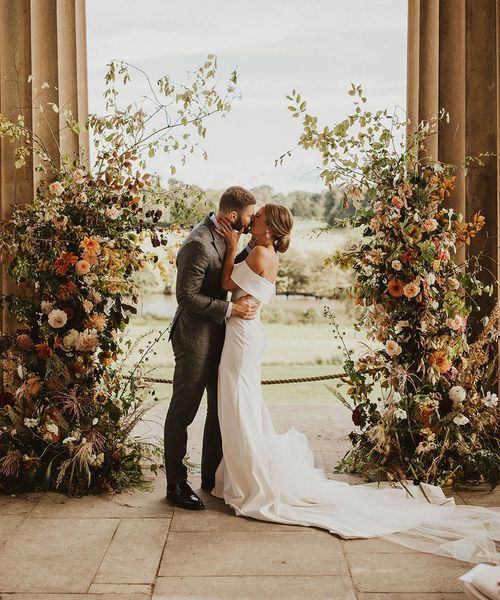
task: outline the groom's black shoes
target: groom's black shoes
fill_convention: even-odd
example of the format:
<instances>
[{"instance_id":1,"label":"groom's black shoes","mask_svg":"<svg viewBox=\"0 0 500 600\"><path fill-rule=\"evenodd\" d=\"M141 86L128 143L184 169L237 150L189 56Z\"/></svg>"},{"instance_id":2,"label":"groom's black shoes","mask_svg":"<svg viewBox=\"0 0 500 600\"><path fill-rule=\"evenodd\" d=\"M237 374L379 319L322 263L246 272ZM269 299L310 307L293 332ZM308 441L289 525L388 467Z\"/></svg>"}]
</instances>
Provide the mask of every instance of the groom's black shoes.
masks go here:
<instances>
[{"instance_id":1,"label":"groom's black shoes","mask_svg":"<svg viewBox=\"0 0 500 600\"><path fill-rule=\"evenodd\" d=\"M186 509L195 510L204 509L204 504L197 494L192 490L188 483L185 481L176 484L172 487L167 486L167 498L174 502L178 506Z\"/></svg>"}]
</instances>

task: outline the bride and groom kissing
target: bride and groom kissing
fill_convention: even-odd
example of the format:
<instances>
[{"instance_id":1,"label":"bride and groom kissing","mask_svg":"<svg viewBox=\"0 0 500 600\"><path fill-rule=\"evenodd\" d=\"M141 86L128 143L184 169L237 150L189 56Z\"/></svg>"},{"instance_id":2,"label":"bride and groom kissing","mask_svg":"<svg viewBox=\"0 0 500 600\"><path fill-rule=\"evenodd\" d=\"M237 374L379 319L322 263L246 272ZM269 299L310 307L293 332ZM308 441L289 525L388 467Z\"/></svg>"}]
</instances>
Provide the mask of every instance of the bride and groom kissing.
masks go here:
<instances>
[{"instance_id":1,"label":"bride and groom kissing","mask_svg":"<svg viewBox=\"0 0 500 600\"><path fill-rule=\"evenodd\" d=\"M260 318L261 309L274 295L280 255L288 249L293 223L292 215L286 207L269 203L257 210L255 197L246 189L234 185L221 195L217 214L211 213L189 233L178 252L176 294L178 305L170 331L175 360L172 397L165 421L164 444L168 499L179 507L196 510L205 508L203 502L188 484L186 467L187 429L196 416L205 389L207 393L207 412L203 436L201 471L201 487L231 506L237 515L278 523L319 527L346 538L381 537L411 548L473 562L500 562L494 541L500 541L500 513L482 507L457 505L437 486L427 484L374 487L370 485L352 485L327 478L323 470L316 467L306 436L293 427L285 433L277 433L261 396L261 364L264 345L264 333ZM243 251L236 254L241 233L250 233L252 238ZM231 301L227 300L227 291L232 291Z\"/></svg>"}]
</instances>

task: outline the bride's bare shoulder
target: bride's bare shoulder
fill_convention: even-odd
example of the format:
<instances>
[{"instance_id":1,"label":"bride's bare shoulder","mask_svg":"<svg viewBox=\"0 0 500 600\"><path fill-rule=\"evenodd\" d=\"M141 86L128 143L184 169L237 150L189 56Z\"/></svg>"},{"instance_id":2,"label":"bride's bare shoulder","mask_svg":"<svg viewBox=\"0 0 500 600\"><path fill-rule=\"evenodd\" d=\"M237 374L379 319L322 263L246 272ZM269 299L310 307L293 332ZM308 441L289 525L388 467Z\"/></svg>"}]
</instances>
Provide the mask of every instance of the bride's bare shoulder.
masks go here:
<instances>
[{"instance_id":1,"label":"bride's bare shoulder","mask_svg":"<svg viewBox=\"0 0 500 600\"><path fill-rule=\"evenodd\" d=\"M260 275L268 273L275 261L275 253L271 249L260 246L256 246L251 251L246 259L248 266L255 272Z\"/></svg>"}]
</instances>

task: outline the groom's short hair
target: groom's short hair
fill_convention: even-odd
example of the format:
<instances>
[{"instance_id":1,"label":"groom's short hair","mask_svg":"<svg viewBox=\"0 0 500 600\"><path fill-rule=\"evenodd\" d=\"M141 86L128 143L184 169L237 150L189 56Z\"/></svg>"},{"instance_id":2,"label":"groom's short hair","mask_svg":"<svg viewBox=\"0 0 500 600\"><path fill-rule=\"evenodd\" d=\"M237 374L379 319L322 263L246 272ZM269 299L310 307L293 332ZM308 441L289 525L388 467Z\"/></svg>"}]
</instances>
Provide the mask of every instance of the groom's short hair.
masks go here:
<instances>
[{"instance_id":1,"label":"groom's short hair","mask_svg":"<svg viewBox=\"0 0 500 600\"><path fill-rule=\"evenodd\" d=\"M221 196L219 203L219 210L222 212L227 213L231 211L241 212L249 206L256 204L255 196L248 190L239 186L231 186Z\"/></svg>"}]
</instances>

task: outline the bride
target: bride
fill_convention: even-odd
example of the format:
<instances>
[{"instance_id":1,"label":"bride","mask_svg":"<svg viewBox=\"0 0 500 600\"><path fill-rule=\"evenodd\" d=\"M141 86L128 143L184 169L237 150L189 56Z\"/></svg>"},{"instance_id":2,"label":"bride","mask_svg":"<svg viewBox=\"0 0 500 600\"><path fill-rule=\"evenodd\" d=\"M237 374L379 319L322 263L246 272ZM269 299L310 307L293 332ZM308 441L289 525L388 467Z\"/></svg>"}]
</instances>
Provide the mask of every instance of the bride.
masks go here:
<instances>
[{"instance_id":1,"label":"bride","mask_svg":"<svg viewBox=\"0 0 500 600\"><path fill-rule=\"evenodd\" d=\"M227 248L222 274L222 287L233 292L233 300L249 293L260 305L255 320L228 319L218 376L218 412L222 437L223 458L217 470L213 495L222 498L238 515L287 524L319 527L346 538L366 538L379 536L411 548L471 562L500 562L500 554L496 551L495 542L500 540L500 512L476 506L456 506L452 498L446 498L439 487L429 485L379 488L368 485L352 485L326 478L323 469L316 468L306 436L293 427L284 434L276 433L261 393L261 362L264 344L264 333L260 318L260 309L274 294L280 254L288 249L293 221L287 208L274 204L267 204L256 212L251 231L255 245L244 262L234 263L239 235L227 220L220 223Z\"/></svg>"}]
</instances>

